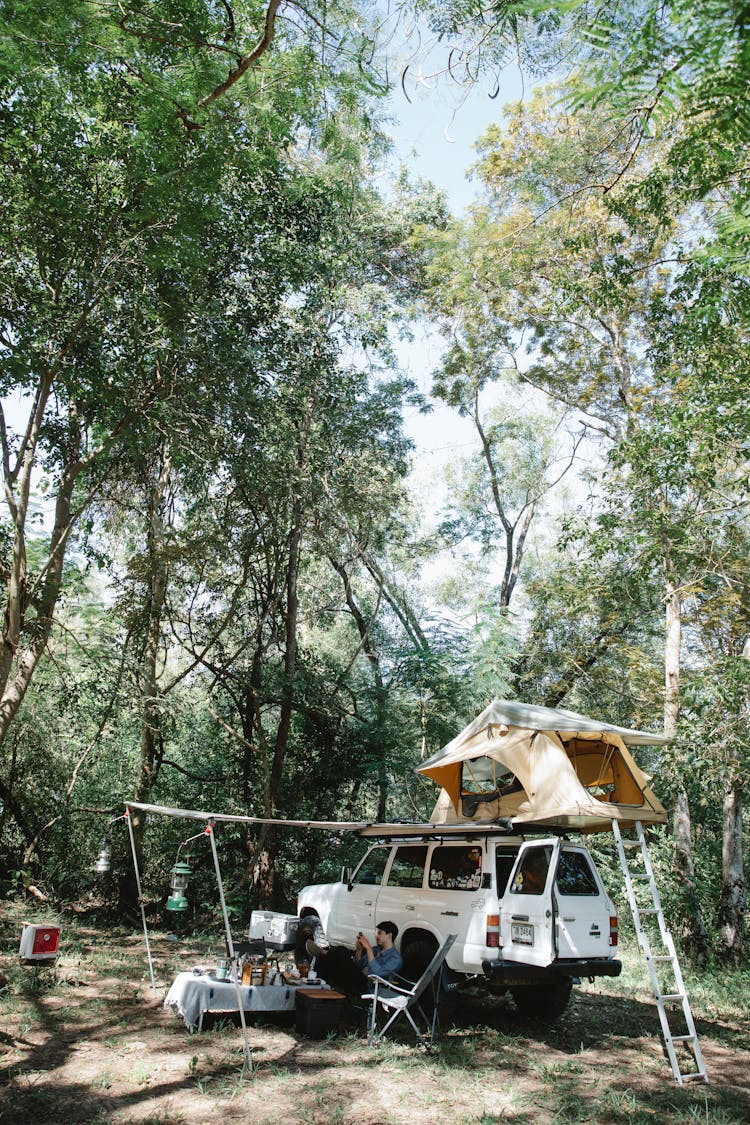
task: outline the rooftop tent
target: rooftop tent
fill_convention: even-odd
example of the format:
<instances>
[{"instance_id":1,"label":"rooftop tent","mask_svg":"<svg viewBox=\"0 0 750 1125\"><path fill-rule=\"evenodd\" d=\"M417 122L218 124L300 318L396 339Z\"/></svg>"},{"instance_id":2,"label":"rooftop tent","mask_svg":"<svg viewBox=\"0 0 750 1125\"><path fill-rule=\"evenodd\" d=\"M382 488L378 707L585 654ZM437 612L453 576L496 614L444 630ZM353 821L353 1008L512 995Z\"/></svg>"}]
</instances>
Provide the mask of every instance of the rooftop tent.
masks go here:
<instances>
[{"instance_id":1,"label":"rooftop tent","mask_svg":"<svg viewBox=\"0 0 750 1125\"><path fill-rule=\"evenodd\" d=\"M614 818L621 822L663 823L668 815L648 785L651 778L640 769L629 750L628 745L663 745L668 741L664 736L619 727L564 710L496 700L455 738L418 768L443 788L431 818L434 823L475 823L509 817L514 823L565 826L585 832L609 829Z\"/></svg>"}]
</instances>

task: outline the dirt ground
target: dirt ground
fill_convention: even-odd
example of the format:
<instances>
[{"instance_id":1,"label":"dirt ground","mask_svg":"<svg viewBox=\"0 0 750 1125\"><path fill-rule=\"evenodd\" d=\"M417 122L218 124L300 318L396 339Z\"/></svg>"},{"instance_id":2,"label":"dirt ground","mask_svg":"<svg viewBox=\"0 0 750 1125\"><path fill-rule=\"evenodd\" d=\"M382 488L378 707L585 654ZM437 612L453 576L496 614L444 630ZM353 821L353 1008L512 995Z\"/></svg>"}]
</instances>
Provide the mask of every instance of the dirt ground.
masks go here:
<instances>
[{"instance_id":1,"label":"dirt ground","mask_svg":"<svg viewBox=\"0 0 750 1125\"><path fill-rule=\"evenodd\" d=\"M17 955L21 914L12 909L0 923L0 1122L66 1125L149 1122L159 1125L246 1121L261 1125L303 1122L307 1125L462 1125L592 1123L698 1122L731 1125L750 1122L750 1028L747 993L722 1007L720 999L692 1005L711 1084L675 1085L661 1042L656 1007L645 989L625 992L619 980L577 988L566 1014L552 1028L520 1021L511 1001L461 993L444 1023L436 1049L428 1055L407 1029L375 1048L367 1048L363 1017L351 1011L339 1033L321 1041L302 1038L289 1016L254 1018L248 1027L254 1070L244 1074L242 1030L223 1019L201 1034L189 1035L181 1018L163 1007L163 997L176 972L205 960L211 951L204 937L176 940L161 932L152 936L158 993L152 994L142 933L79 923L63 917L62 953L55 968L39 971L19 967Z\"/></svg>"}]
</instances>

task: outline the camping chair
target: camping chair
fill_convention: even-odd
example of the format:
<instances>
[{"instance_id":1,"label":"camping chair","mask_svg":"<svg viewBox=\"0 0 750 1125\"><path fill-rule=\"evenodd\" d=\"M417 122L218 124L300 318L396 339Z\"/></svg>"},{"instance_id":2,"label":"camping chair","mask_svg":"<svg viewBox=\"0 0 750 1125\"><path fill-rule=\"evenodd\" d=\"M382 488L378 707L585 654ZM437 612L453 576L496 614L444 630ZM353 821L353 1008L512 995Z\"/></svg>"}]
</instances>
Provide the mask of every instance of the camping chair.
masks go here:
<instances>
[{"instance_id":1,"label":"camping chair","mask_svg":"<svg viewBox=\"0 0 750 1125\"><path fill-rule=\"evenodd\" d=\"M405 1016L412 1027L418 1039L424 1042L429 1050L433 1045L438 1013L444 963L447 954L456 939L457 934L451 934L437 951L419 979L409 989L374 975L369 978L374 984L374 990L363 995L361 999L370 1001L372 1005L368 1041L368 1045L372 1046L379 1042L401 1015ZM422 1006L422 1002L429 989L433 1005L431 1020ZM377 1031L377 1019L380 1007L389 1016L383 1027ZM417 1020L423 1024L425 1030L421 1030Z\"/></svg>"}]
</instances>

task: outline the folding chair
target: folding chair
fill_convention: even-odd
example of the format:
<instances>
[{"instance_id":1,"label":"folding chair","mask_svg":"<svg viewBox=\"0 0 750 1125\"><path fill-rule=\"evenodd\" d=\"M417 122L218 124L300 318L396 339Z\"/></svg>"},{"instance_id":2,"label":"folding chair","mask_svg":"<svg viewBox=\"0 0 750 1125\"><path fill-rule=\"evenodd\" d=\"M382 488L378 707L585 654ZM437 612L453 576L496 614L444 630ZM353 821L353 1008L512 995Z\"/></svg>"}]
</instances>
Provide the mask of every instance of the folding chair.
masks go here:
<instances>
[{"instance_id":1,"label":"folding chair","mask_svg":"<svg viewBox=\"0 0 750 1125\"><path fill-rule=\"evenodd\" d=\"M374 975L369 978L374 984L374 989L362 996L363 1000L370 1001L372 1005L369 1028L368 1045L376 1045L401 1015L405 1016L420 1041L424 1042L429 1050L433 1044L437 1021L445 957L456 939L457 934L451 934L437 951L419 979L408 989ZM429 989L432 1001L432 1015L430 1020L421 1003ZM381 1029L377 1030L377 1018L380 1007L389 1018ZM422 1031L417 1020L425 1027Z\"/></svg>"}]
</instances>

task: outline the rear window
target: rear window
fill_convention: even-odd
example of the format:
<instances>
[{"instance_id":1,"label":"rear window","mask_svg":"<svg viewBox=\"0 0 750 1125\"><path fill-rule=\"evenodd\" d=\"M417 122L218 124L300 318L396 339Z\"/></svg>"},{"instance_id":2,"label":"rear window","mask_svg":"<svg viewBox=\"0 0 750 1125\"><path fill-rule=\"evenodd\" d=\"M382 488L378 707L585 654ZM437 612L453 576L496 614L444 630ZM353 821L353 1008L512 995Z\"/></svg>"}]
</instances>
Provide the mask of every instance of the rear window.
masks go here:
<instances>
[{"instance_id":1,"label":"rear window","mask_svg":"<svg viewBox=\"0 0 750 1125\"><path fill-rule=\"evenodd\" d=\"M482 848L474 846L440 846L433 849L429 874L429 887L437 889L448 889L470 891L478 889L481 885L482 861Z\"/></svg>"},{"instance_id":2,"label":"rear window","mask_svg":"<svg viewBox=\"0 0 750 1125\"><path fill-rule=\"evenodd\" d=\"M579 852L562 852L559 859L556 881L556 888L559 895L566 896L595 896L600 893L591 866L588 856Z\"/></svg>"},{"instance_id":3,"label":"rear window","mask_svg":"<svg viewBox=\"0 0 750 1125\"><path fill-rule=\"evenodd\" d=\"M513 882L513 892L518 894L531 895L542 895L545 888L551 855L551 848L543 846L529 848L525 851L521 864Z\"/></svg>"},{"instance_id":4,"label":"rear window","mask_svg":"<svg viewBox=\"0 0 750 1125\"><path fill-rule=\"evenodd\" d=\"M418 888L422 887L427 850L427 846L403 846L398 848L389 873L388 886L393 887L405 887Z\"/></svg>"}]
</instances>

